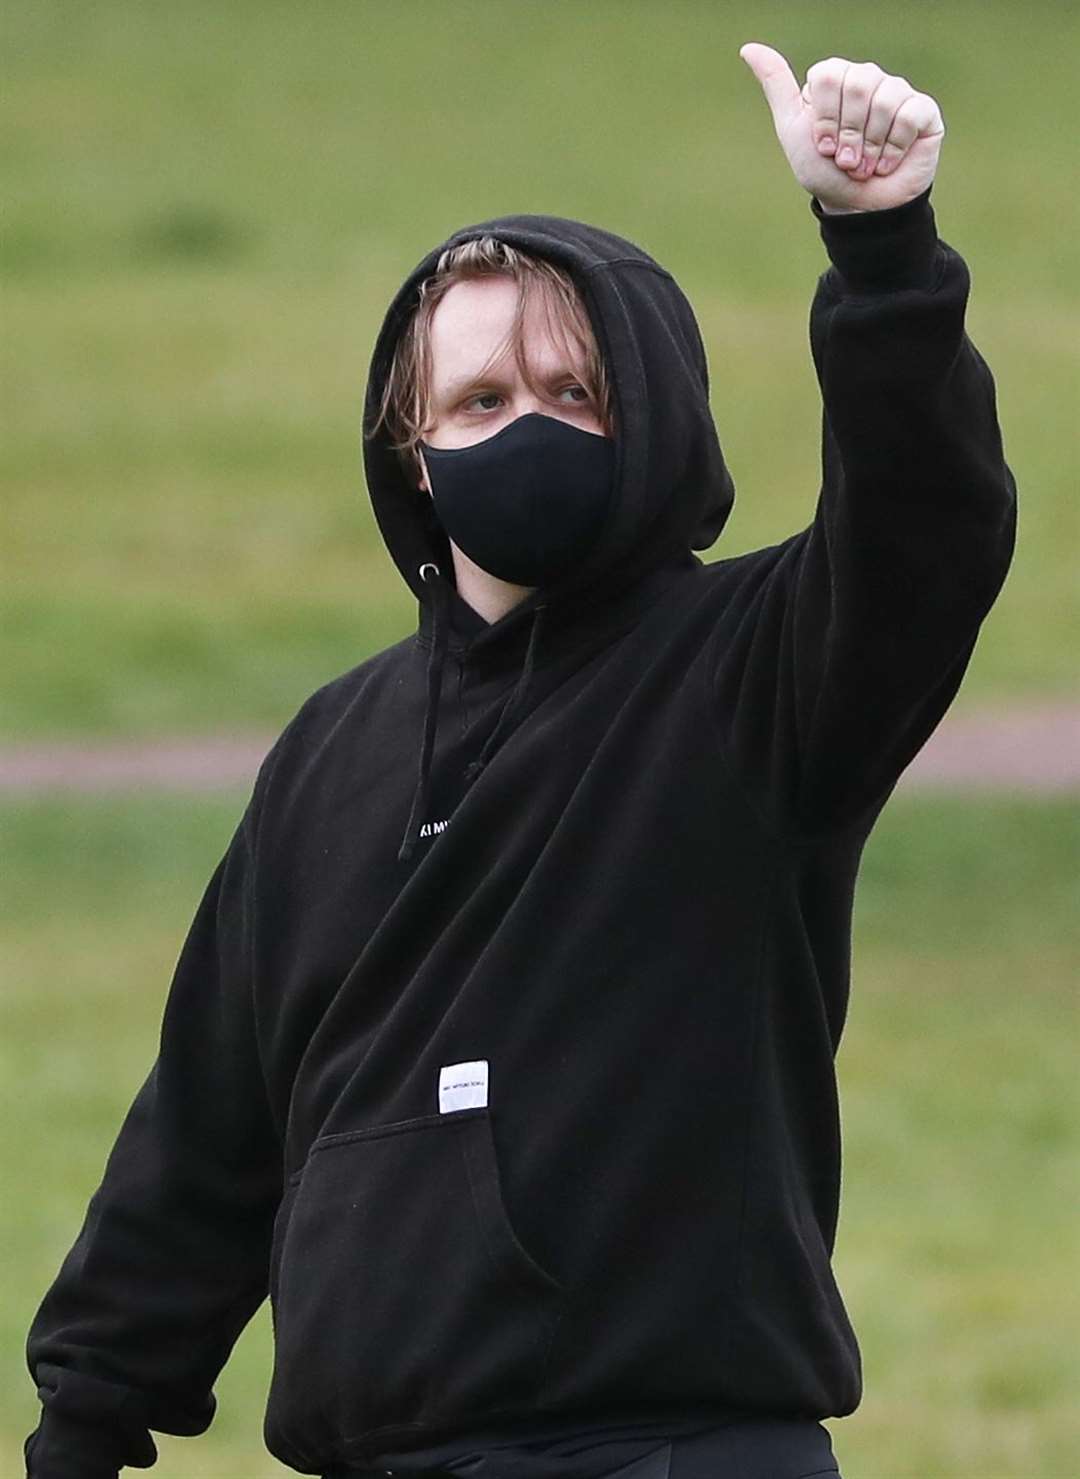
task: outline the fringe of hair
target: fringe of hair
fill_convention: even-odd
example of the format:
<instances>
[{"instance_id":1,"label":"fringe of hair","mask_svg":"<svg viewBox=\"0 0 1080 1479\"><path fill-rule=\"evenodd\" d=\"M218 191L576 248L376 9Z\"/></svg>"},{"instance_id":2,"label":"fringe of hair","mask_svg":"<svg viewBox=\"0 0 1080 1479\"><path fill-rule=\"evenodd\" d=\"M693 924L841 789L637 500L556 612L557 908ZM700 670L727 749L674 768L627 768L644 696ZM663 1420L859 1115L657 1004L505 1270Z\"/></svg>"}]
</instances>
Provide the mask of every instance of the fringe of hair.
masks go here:
<instances>
[{"instance_id":1,"label":"fringe of hair","mask_svg":"<svg viewBox=\"0 0 1080 1479\"><path fill-rule=\"evenodd\" d=\"M482 369L483 374L511 348L525 383L536 392L524 353L524 321L532 301L539 301L548 333L569 355L583 357L582 382L592 397L606 430L610 433L613 421L608 377L583 302L569 274L554 264L524 253L490 236L484 236L443 251L433 274L419 284L419 302L396 345L377 417L367 435L371 439L384 425L406 469L419 471L417 444L430 428L431 322L437 305L455 283L493 276L508 277L518 284L518 300L511 330Z\"/></svg>"}]
</instances>

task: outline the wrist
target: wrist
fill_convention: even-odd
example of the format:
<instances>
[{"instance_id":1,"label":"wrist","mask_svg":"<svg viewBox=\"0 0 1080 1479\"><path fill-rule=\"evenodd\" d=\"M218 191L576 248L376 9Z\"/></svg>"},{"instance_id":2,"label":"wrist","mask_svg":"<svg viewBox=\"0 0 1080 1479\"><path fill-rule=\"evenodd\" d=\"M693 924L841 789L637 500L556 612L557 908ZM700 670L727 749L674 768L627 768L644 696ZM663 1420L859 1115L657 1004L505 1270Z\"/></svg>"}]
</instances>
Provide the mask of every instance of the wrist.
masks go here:
<instances>
[{"instance_id":1,"label":"wrist","mask_svg":"<svg viewBox=\"0 0 1080 1479\"><path fill-rule=\"evenodd\" d=\"M884 292L907 288L931 289L940 270L942 246L937 234L934 214L930 201L930 186L918 196L896 207L838 215L829 212L815 196L810 204L832 265L830 276L834 290L853 293Z\"/></svg>"},{"instance_id":2,"label":"wrist","mask_svg":"<svg viewBox=\"0 0 1080 1479\"><path fill-rule=\"evenodd\" d=\"M133 1444L129 1434L98 1423L86 1422L50 1407L43 1407L39 1427L28 1437L24 1445L27 1479L118 1479L120 1467L133 1462L136 1467L149 1467L157 1457L156 1447L147 1433L145 1444Z\"/></svg>"}]
</instances>

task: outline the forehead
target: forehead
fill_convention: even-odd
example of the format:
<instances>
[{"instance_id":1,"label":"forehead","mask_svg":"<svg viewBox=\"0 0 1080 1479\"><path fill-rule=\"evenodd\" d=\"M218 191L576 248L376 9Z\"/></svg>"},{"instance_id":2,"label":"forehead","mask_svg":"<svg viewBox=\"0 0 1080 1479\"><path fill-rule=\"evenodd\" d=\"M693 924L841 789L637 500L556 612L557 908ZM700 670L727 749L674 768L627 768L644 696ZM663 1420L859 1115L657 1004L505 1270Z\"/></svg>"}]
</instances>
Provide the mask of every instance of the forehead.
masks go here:
<instances>
[{"instance_id":1,"label":"forehead","mask_svg":"<svg viewBox=\"0 0 1080 1479\"><path fill-rule=\"evenodd\" d=\"M430 327L431 363L436 386L476 372L491 364L501 349L505 363L513 364L512 332L518 303L518 284L510 277L492 276L454 283L433 311ZM522 345L526 362L539 367L564 363L579 364L584 354L571 333L561 333L553 323L554 305L547 307L543 291L535 290L529 299L522 325Z\"/></svg>"}]
</instances>

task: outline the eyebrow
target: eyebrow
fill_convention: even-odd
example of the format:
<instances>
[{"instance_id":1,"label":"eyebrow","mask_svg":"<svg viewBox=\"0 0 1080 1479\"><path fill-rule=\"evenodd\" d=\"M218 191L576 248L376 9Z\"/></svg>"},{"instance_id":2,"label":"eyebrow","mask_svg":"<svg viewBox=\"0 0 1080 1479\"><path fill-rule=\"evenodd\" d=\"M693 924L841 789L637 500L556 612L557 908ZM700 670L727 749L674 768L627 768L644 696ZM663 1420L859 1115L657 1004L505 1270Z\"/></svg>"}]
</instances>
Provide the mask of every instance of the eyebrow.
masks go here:
<instances>
[{"instance_id":1,"label":"eyebrow","mask_svg":"<svg viewBox=\"0 0 1080 1479\"><path fill-rule=\"evenodd\" d=\"M492 370L485 374L469 374L457 377L451 381L441 393L441 398L448 401L455 399L467 391L478 386L505 384L508 378L503 371ZM541 383L549 383L569 377L583 384L583 370L576 368L572 365L567 364L535 377Z\"/></svg>"}]
</instances>

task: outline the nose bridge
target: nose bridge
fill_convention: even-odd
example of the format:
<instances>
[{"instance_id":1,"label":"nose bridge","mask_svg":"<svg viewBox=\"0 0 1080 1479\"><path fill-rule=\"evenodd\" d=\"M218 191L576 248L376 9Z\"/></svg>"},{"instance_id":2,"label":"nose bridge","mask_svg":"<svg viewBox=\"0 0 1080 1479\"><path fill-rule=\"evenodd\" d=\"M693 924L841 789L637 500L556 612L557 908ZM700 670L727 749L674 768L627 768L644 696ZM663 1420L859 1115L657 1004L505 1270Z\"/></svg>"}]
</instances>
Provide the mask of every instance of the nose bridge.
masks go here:
<instances>
[{"instance_id":1,"label":"nose bridge","mask_svg":"<svg viewBox=\"0 0 1080 1479\"><path fill-rule=\"evenodd\" d=\"M552 346L543 344L528 346L526 367L515 364L516 385L515 390L515 408L519 416L535 411L542 414L552 414L554 407L552 401L545 393L545 388L557 370L557 356Z\"/></svg>"},{"instance_id":2,"label":"nose bridge","mask_svg":"<svg viewBox=\"0 0 1080 1479\"><path fill-rule=\"evenodd\" d=\"M523 385L520 394L518 415L524 415L531 412L550 413L551 407L539 392Z\"/></svg>"}]
</instances>

